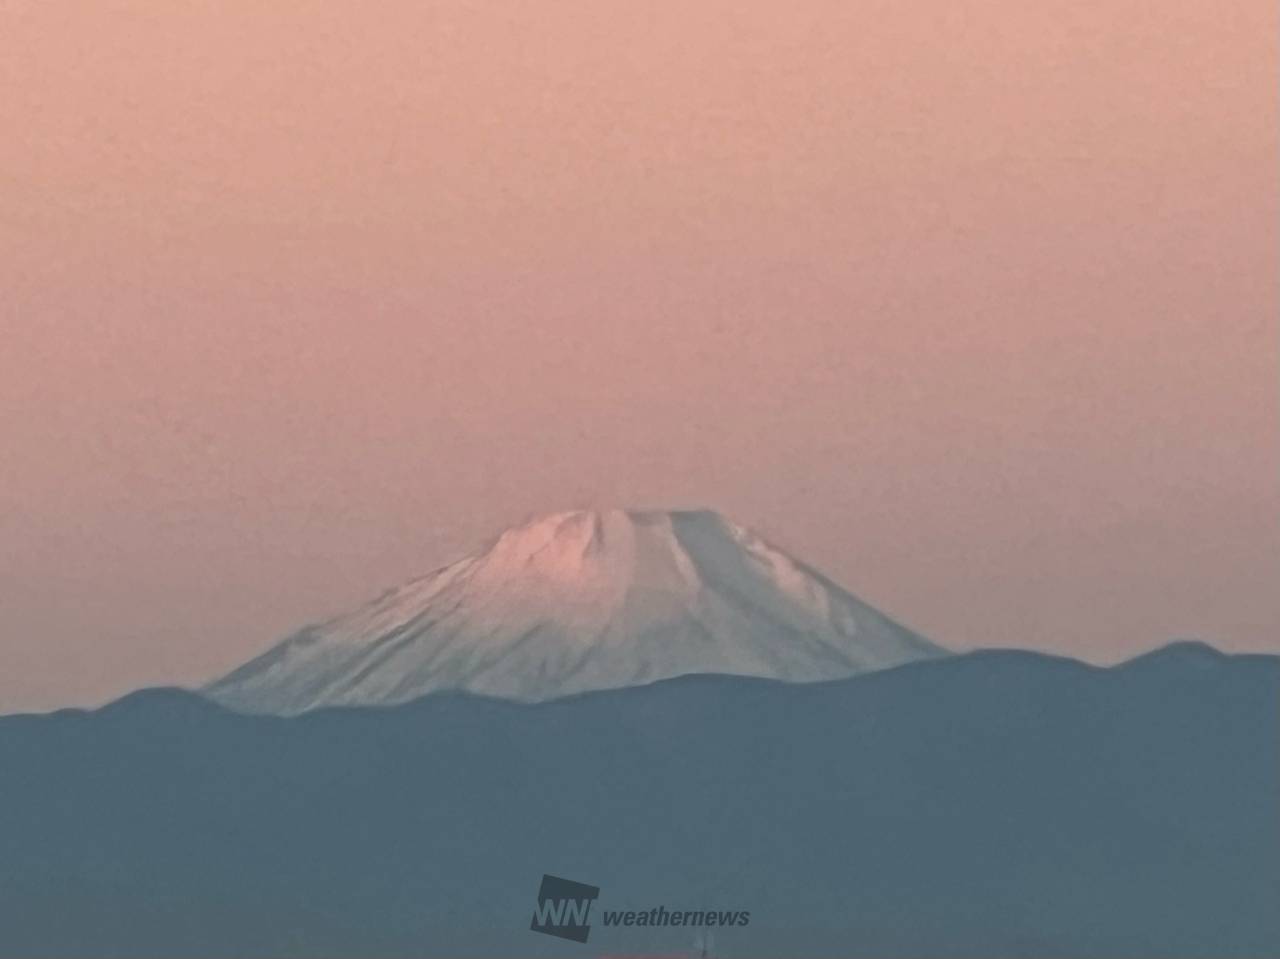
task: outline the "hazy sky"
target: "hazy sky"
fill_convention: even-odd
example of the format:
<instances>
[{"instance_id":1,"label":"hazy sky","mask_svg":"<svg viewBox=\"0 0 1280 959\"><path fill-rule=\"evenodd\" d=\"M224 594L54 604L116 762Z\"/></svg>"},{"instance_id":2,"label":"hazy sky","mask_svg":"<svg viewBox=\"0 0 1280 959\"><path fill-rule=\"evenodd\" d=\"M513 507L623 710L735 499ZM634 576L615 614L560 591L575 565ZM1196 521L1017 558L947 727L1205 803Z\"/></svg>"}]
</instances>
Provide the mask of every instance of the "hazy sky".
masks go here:
<instances>
[{"instance_id":1,"label":"hazy sky","mask_svg":"<svg viewBox=\"0 0 1280 959\"><path fill-rule=\"evenodd\" d=\"M1228 648L1280 650L1280 216L1276 5L1270 0L871 2L434 2L430 0L0 0L0 711L94 702L142 684L196 682L237 663L287 631L459 556L525 515L577 505L712 506L757 529L893 615L948 645L1035 645L1106 662L1179 636L1198 635Z\"/></svg>"}]
</instances>

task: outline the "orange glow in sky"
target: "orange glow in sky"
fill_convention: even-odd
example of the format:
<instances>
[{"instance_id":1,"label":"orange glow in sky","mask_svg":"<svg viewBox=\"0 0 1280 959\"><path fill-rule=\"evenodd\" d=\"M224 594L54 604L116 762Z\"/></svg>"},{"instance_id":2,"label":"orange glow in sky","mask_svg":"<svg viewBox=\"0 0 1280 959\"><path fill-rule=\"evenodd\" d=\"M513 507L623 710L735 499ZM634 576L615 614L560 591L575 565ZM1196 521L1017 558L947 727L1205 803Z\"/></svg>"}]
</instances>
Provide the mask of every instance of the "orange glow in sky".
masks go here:
<instances>
[{"instance_id":1,"label":"orange glow in sky","mask_svg":"<svg viewBox=\"0 0 1280 959\"><path fill-rule=\"evenodd\" d=\"M763 534L942 644L1035 646L1106 662L1187 635L1231 649L1280 649L1280 403L1275 3L1174 0L933 2L467 2L15 0L0 11L0 712L98 700L144 684L198 682L242 660L285 632L461 555L521 517L576 506L712 506Z\"/></svg>"}]
</instances>

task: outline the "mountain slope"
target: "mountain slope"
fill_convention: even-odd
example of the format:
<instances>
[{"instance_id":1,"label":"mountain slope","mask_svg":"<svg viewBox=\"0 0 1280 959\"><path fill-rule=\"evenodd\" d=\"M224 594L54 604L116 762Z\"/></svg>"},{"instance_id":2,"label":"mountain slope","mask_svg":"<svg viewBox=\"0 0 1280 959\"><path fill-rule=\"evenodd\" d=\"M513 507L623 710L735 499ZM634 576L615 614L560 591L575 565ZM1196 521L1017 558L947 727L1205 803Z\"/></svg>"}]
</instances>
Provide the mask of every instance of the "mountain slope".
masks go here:
<instances>
[{"instance_id":1,"label":"mountain slope","mask_svg":"<svg viewBox=\"0 0 1280 959\"><path fill-rule=\"evenodd\" d=\"M488 550L396 588L356 611L299 632L205 689L215 700L240 711L289 715L324 705L389 705L443 689L463 690L525 701L539 701L589 690L629 686L690 673L717 673L805 681L839 678L943 654L940 648L897 624L747 530L712 512L614 511L557 513L505 532Z\"/></svg>"},{"instance_id":2,"label":"mountain slope","mask_svg":"<svg viewBox=\"0 0 1280 959\"><path fill-rule=\"evenodd\" d=\"M598 909L709 908L751 911L749 927L715 930L716 948L728 955L907 959L1252 959L1280 955L1280 764L1280 659L1207 655L1202 647L1178 646L1107 671L1031 653L989 652L942 658L841 681L800 685L737 677L695 676L530 705L446 692L397 708L321 710L291 719L234 714L189 693L142 692L97 712L0 718L0 958L201 957L589 956L688 952L695 930L603 927L597 917L587 947L531 933L528 925L543 872L600 886Z\"/></svg>"}]
</instances>

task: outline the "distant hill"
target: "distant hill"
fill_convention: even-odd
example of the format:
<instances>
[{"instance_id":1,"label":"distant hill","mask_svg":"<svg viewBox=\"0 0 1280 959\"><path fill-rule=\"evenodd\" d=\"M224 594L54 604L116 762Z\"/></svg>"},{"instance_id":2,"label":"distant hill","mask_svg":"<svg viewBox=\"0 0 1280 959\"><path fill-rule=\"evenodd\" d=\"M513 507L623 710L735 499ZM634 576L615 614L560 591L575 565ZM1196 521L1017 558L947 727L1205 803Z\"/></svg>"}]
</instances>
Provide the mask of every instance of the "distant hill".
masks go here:
<instances>
[{"instance_id":1,"label":"distant hill","mask_svg":"<svg viewBox=\"0 0 1280 959\"><path fill-rule=\"evenodd\" d=\"M845 680L801 685L740 677L694 676L532 705L445 692L398 707L318 710L293 719L234 714L192 693L143 691L97 711L0 718L0 957L227 957L585 956L681 952L693 944L690 930L594 927L585 946L528 931L536 892L544 872L601 887L598 909L705 908L751 911L750 925L715 932L716 951L727 956L1255 959L1280 952L1280 658L1221 655L1204 646L1179 644L1112 670L1022 652L987 652L933 659Z\"/></svg>"}]
</instances>

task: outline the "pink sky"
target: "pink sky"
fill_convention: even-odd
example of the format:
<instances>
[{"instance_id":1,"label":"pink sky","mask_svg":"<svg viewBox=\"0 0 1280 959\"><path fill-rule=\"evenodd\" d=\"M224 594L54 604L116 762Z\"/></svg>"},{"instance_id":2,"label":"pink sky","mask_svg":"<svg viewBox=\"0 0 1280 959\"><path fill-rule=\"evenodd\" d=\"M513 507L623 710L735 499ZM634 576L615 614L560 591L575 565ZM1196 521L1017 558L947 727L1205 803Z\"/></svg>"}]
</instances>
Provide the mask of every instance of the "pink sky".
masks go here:
<instances>
[{"instance_id":1,"label":"pink sky","mask_svg":"<svg viewBox=\"0 0 1280 959\"><path fill-rule=\"evenodd\" d=\"M1280 650L1280 403L1277 13L1271 0L915 3L862 2L526 3L185 0L9 0L0 18L0 711L98 701L142 684L196 682L235 664L287 631L458 556L527 514L579 505L712 506L757 529L880 607L947 645L1033 645L1105 662L1183 635L1231 648Z\"/></svg>"}]
</instances>

